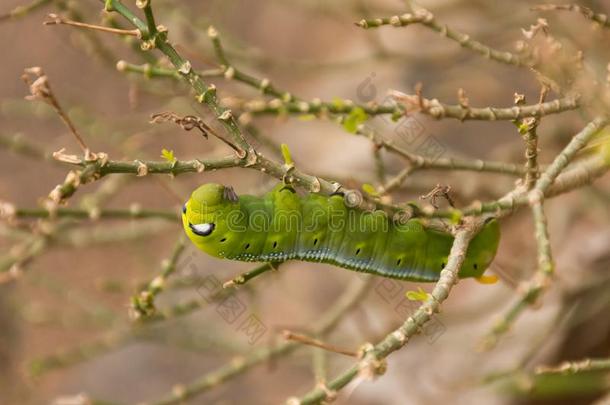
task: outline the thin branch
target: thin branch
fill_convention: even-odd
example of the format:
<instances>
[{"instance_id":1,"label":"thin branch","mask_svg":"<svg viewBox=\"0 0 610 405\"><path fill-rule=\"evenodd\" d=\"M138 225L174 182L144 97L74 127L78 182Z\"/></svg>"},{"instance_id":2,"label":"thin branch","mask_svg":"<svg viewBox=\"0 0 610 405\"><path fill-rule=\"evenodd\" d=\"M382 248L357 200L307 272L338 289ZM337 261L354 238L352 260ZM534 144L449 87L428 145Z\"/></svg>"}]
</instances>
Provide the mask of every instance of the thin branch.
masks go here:
<instances>
[{"instance_id":1,"label":"thin branch","mask_svg":"<svg viewBox=\"0 0 610 405\"><path fill-rule=\"evenodd\" d=\"M30 208L15 208L14 213L14 218L63 218L94 219L114 219L118 218L125 219L158 218L174 221L179 220L180 216L176 212L170 211L161 211L142 209L139 205L134 205L127 209L86 209L66 208L60 207L53 211L49 211L44 209Z\"/></svg>"},{"instance_id":2,"label":"thin branch","mask_svg":"<svg viewBox=\"0 0 610 405\"><path fill-rule=\"evenodd\" d=\"M539 170L537 158L538 154L538 145L537 124L530 124L526 123L528 129L522 134L526 145L525 154L526 161L525 168L525 178L524 182L527 190L531 190L535 185L539 175Z\"/></svg>"},{"instance_id":3,"label":"thin branch","mask_svg":"<svg viewBox=\"0 0 610 405\"><path fill-rule=\"evenodd\" d=\"M540 117L548 115L576 109L580 107L580 97L578 94L568 95L551 101L529 105L516 105L512 107L501 108L495 107L471 107L467 104L462 104L453 105L445 104L436 99L429 99L425 98L419 94L412 95L403 93L399 91L392 91L391 94L396 100L403 103L406 112L420 112L436 119L449 118L459 119L460 121L471 120L486 120L490 121L501 120L513 120L531 117Z\"/></svg>"},{"instance_id":4,"label":"thin branch","mask_svg":"<svg viewBox=\"0 0 610 405\"><path fill-rule=\"evenodd\" d=\"M381 149L377 145L373 145L372 151L373 157L375 164L375 174L378 182L383 183L387 182L386 176L387 178L387 171L385 163L383 157Z\"/></svg>"},{"instance_id":5,"label":"thin branch","mask_svg":"<svg viewBox=\"0 0 610 405\"><path fill-rule=\"evenodd\" d=\"M18 6L13 9L7 13L0 15L0 22L12 19L23 17L34 11L39 8L43 7L51 2L51 0L35 0L30 3L26 5Z\"/></svg>"},{"instance_id":6,"label":"thin branch","mask_svg":"<svg viewBox=\"0 0 610 405\"><path fill-rule=\"evenodd\" d=\"M56 14L48 14L48 19L43 22L44 25L66 25L80 28L84 28L113 34L131 36L136 37L140 37L141 35L140 31L136 29L132 30L127 30L97 25L90 24L71 20L63 18Z\"/></svg>"},{"instance_id":7,"label":"thin branch","mask_svg":"<svg viewBox=\"0 0 610 405\"><path fill-rule=\"evenodd\" d=\"M288 330L282 331L282 335L286 340L290 340L296 342L306 345L316 347L331 352L341 354L355 358L359 355L356 351L348 350L327 343L322 341L303 334L296 333Z\"/></svg>"},{"instance_id":8,"label":"thin branch","mask_svg":"<svg viewBox=\"0 0 610 405\"><path fill-rule=\"evenodd\" d=\"M150 327L164 321L188 315L213 303L219 302L227 297L227 291L220 291L207 299L190 300L165 309L160 309L151 316L142 319L137 323L133 323L129 326L115 330L99 338L78 345L35 360L30 366L32 373L39 375L60 368L68 367L88 360L98 355L112 351L132 341L145 337L156 330Z\"/></svg>"},{"instance_id":9,"label":"thin branch","mask_svg":"<svg viewBox=\"0 0 610 405\"><path fill-rule=\"evenodd\" d=\"M166 398L156 401L151 401L149 405L169 405L178 404L202 394L218 386L224 382L240 375L252 368L269 360L284 356L301 347L297 342L284 342L270 347L266 347L256 350L245 356L236 359L228 364L208 373L185 385L177 385ZM349 285L345 291L335 302L332 307L317 320L312 328L316 336L321 336L333 330L347 312L360 303L372 285L371 278L367 277L365 282L356 279Z\"/></svg>"},{"instance_id":10,"label":"thin branch","mask_svg":"<svg viewBox=\"0 0 610 405\"><path fill-rule=\"evenodd\" d=\"M529 117L531 118L520 119L514 121L525 143L525 157L526 161L525 168L526 171L524 181L525 188L529 191L534 187L539 175L539 170L537 158L538 154L538 140L537 129L539 122L539 118ZM525 104L525 96L522 94L515 93L515 105L518 106ZM548 91L548 87L543 86L540 95L539 104L543 103Z\"/></svg>"},{"instance_id":11,"label":"thin branch","mask_svg":"<svg viewBox=\"0 0 610 405\"><path fill-rule=\"evenodd\" d=\"M50 161L54 163L60 163L53 159L52 153L46 151L35 143L27 139L23 134L18 133L12 136L0 134L0 146L23 156L35 159Z\"/></svg>"},{"instance_id":12,"label":"thin branch","mask_svg":"<svg viewBox=\"0 0 610 405\"><path fill-rule=\"evenodd\" d=\"M488 121L503 120L511 120L528 117L538 117L576 109L580 107L579 96L567 96L546 103L519 107L466 107L459 105L451 105L442 103L436 99L430 99L422 98L423 107L416 110L437 119L452 118L463 121L468 120L484 120ZM268 102L261 100L248 101L242 104L240 108L255 115L310 114L322 116L329 113L336 114L348 114L356 108L361 108L369 115L404 114L404 107L396 105L380 105L373 103L358 105L348 100L342 103L325 102L317 100L313 101L285 102L279 99L274 99ZM395 95L404 94L399 92L391 92Z\"/></svg>"},{"instance_id":13,"label":"thin branch","mask_svg":"<svg viewBox=\"0 0 610 405\"><path fill-rule=\"evenodd\" d=\"M134 334L121 331L116 331L92 342L86 342L74 348L62 351L36 359L30 362L29 367L30 374L34 377L38 377L53 370L69 367L89 360L115 349L127 343L135 338Z\"/></svg>"},{"instance_id":14,"label":"thin branch","mask_svg":"<svg viewBox=\"0 0 610 405\"><path fill-rule=\"evenodd\" d=\"M610 166L601 156L595 156L575 165L558 176L544 194L545 199L551 198L572 191L592 182L606 174L610 170ZM505 215L520 207L531 204L526 192L517 192L513 190L497 200L486 202L476 202L470 206L460 210L439 210L431 212L423 211L417 211L413 214L417 216L453 218L457 213L461 216L475 216L487 213L494 213L500 215Z\"/></svg>"},{"instance_id":15,"label":"thin branch","mask_svg":"<svg viewBox=\"0 0 610 405\"><path fill-rule=\"evenodd\" d=\"M196 93L196 98L199 103L206 104L212 111L215 115L218 121L224 126L233 142L240 150L238 155L242 160L252 151L250 146L243 136L235 118L230 110L220 105L216 95L216 86L205 83L202 79L192 68L191 63L180 55L170 43L167 38L167 32L163 30L161 31L149 32L151 43L166 56L182 76L185 81L189 83ZM120 14L132 24L142 31L145 24L118 0L107 0L106 5L109 11L114 11ZM150 11L150 16L147 14L149 25L152 19L152 11ZM149 6L149 1L144 2Z\"/></svg>"},{"instance_id":16,"label":"thin branch","mask_svg":"<svg viewBox=\"0 0 610 405\"><path fill-rule=\"evenodd\" d=\"M151 4L152 0L136 0L136 6L144 11L145 17L147 23L148 33L149 37L154 37L158 33L158 29L153 13Z\"/></svg>"},{"instance_id":17,"label":"thin branch","mask_svg":"<svg viewBox=\"0 0 610 405\"><path fill-rule=\"evenodd\" d=\"M219 71L214 69L196 72L203 77L214 77L223 76L227 79L233 79L242 82L267 94L278 97L270 101L256 100L244 102L239 107L245 111L256 115L307 114L314 114L322 116L326 114L348 114L356 108L362 108L369 116L386 115L403 115L406 111L402 105L380 105L376 103L360 104L347 100L340 102L331 102L318 100L306 101L288 92L274 87L268 79L260 79L245 74L231 65L230 69L224 68ZM570 95L551 101L537 104L502 108L498 107L471 107L461 104L453 105L442 103L436 99L426 99L416 100L417 96L409 95L396 91L392 91L395 98L404 101L409 107L415 99L418 107L410 110L421 112L436 119L449 118L463 120L510 120L529 117L538 117L576 109L580 107L580 97L576 95ZM133 65L122 61L116 66L119 70L143 74L148 77L164 77L179 78L180 74L174 70L160 68L147 65Z\"/></svg>"},{"instance_id":18,"label":"thin branch","mask_svg":"<svg viewBox=\"0 0 610 405\"><path fill-rule=\"evenodd\" d=\"M383 184L377 187L377 193L381 195L386 195L393 191L401 186L414 170L413 166L408 166L400 171L400 172L388 180Z\"/></svg>"},{"instance_id":19,"label":"thin branch","mask_svg":"<svg viewBox=\"0 0 610 405\"><path fill-rule=\"evenodd\" d=\"M123 16L128 22L136 27L135 31L139 31L143 47L150 49L154 47L160 50L170 61L184 80L189 83L196 93L196 99L199 103L206 104L213 112L218 120L225 128L229 134L235 146L239 148L239 159L245 159L251 148L243 136L230 110L225 108L220 105L216 96L216 87L205 83L192 68L191 63L179 54L167 39L167 30L162 27L155 27L154 31L150 31L148 25L153 21L152 10L148 8L149 15L146 11L149 6L149 0L145 0L140 3L145 10L147 22L144 22L118 0L108 0L104 2L106 10L116 12Z\"/></svg>"},{"instance_id":20,"label":"thin branch","mask_svg":"<svg viewBox=\"0 0 610 405\"><path fill-rule=\"evenodd\" d=\"M575 374L583 372L596 371L610 371L610 358L604 358L592 359L588 358L583 360L570 362L565 362L557 366L550 366L552 367L545 366L537 367L535 373L539 375L542 374Z\"/></svg>"},{"instance_id":21,"label":"thin branch","mask_svg":"<svg viewBox=\"0 0 610 405\"><path fill-rule=\"evenodd\" d=\"M488 59L511 65L522 66L529 66L533 65L533 61L527 58L505 51L499 51L470 38L470 36L450 28L446 25L437 22L434 16L430 11L420 8L413 13L407 13L400 16L396 15L391 17L368 19L363 19L356 23L357 26L367 29L379 27L385 25L391 25L395 27L401 27L416 24L421 24L456 42L461 46L477 53Z\"/></svg>"},{"instance_id":22,"label":"thin branch","mask_svg":"<svg viewBox=\"0 0 610 405\"><path fill-rule=\"evenodd\" d=\"M163 77L179 80L183 80L181 74L175 69L171 69L154 66L148 63L140 65L132 64L122 60L120 60L116 65L117 70L121 72L134 73L141 74L148 78ZM208 77L223 77L224 73L224 69L211 69L197 72L200 77L210 78Z\"/></svg>"},{"instance_id":23,"label":"thin branch","mask_svg":"<svg viewBox=\"0 0 610 405\"><path fill-rule=\"evenodd\" d=\"M155 301L156 296L162 292L166 286L167 280L176 270L177 266L177 262L186 247L186 238L182 234L178 239L169 258L163 261L161 267L161 274L156 277L141 291L135 296L131 297L131 316L136 320L153 315L156 312Z\"/></svg>"},{"instance_id":24,"label":"thin branch","mask_svg":"<svg viewBox=\"0 0 610 405\"><path fill-rule=\"evenodd\" d=\"M483 344L486 348L491 348L497 343L501 336L507 332L523 311L536 301L549 286L554 272L554 266L552 257L547 223L543 205L546 193L562 171L582 148L600 131L607 125L608 120L600 117L593 120L586 127L573 137L569 143L542 174L533 189L527 195L527 201L532 210L535 224L535 233L538 249L538 266L535 274L526 285L521 296L495 324L484 339Z\"/></svg>"},{"instance_id":25,"label":"thin branch","mask_svg":"<svg viewBox=\"0 0 610 405\"><path fill-rule=\"evenodd\" d=\"M13 281L20 276L26 265L45 252L49 247L57 245L82 246L85 239L96 233L96 229L88 229L86 236L81 235L72 240L76 231L70 229L79 222L71 221L66 217L48 224L52 226L36 226L37 231L24 240L22 244L11 250L7 255L0 257L0 283ZM85 210L90 216L101 209L97 208L117 191L123 182L118 176L106 182L94 192L84 195L81 204L91 206ZM11 203L0 203L0 219L10 224L23 213ZM114 240L123 235L114 226L112 232ZM134 206L131 210L135 212L138 208ZM42 214L42 212L36 212L35 215ZM48 215L50 211L43 211ZM74 244L74 240L79 241ZM28 215L33 213L27 212Z\"/></svg>"},{"instance_id":26,"label":"thin branch","mask_svg":"<svg viewBox=\"0 0 610 405\"><path fill-rule=\"evenodd\" d=\"M224 72L224 77L228 80L236 80L261 91L262 93L274 96L286 102L293 101L299 101L299 99L294 97L290 92L284 91L277 88L267 78L261 79L254 77L243 72L231 64L227 58L219 36L218 32L214 27L210 26L208 30L208 35L212 41L213 47L217 58Z\"/></svg>"},{"instance_id":27,"label":"thin branch","mask_svg":"<svg viewBox=\"0 0 610 405\"><path fill-rule=\"evenodd\" d=\"M95 160L96 156L91 154L89 149L69 117L64 111L51 88L48 78L40 67L32 67L25 69L23 77L22 78L29 87L31 95L25 98L29 100L39 100L45 102L53 108L73 135L84 153L86 160ZM34 81L30 76L30 75L34 77Z\"/></svg>"},{"instance_id":28,"label":"thin branch","mask_svg":"<svg viewBox=\"0 0 610 405\"><path fill-rule=\"evenodd\" d=\"M223 288L232 288L241 285L245 284L252 279L262 274L272 270L277 270L281 263L266 263L259 266L254 269L241 274L223 283Z\"/></svg>"},{"instance_id":29,"label":"thin branch","mask_svg":"<svg viewBox=\"0 0 610 405\"><path fill-rule=\"evenodd\" d=\"M583 147L600 131L608 124L608 119L601 117L597 117L584 128L574 136L570 142L554 160L552 164L541 174L540 178L537 182L534 190L544 194L563 170Z\"/></svg>"},{"instance_id":30,"label":"thin branch","mask_svg":"<svg viewBox=\"0 0 610 405\"><path fill-rule=\"evenodd\" d=\"M106 160L102 162L88 163L81 160L65 161L67 163L83 167L83 172L88 170L87 176L96 178L114 173L127 173L142 176L153 174L168 174L177 175L192 172L202 172L234 167L243 167L260 171L278 179L284 179L311 192L329 194L337 191L342 185L315 176L304 173L296 169L289 169L283 164L276 162L256 153L253 161L244 161L235 156L213 159L177 160L173 162L163 161L138 160L134 161L122 161ZM64 186L73 194L75 190L71 180L70 186ZM86 175L80 172L80 178Z\"/></svg>"},{"instance_id":31,"label":"thin branch","mask_svg":"<svg viewBox=\"0 0 610 405\"><path fill-rule=\"evenodd\" d=\"M575 4L543 4L531 7L531 11L560 11L560 10L576 12L584 16L585 18L595 22L606 28L610 28L610 22L607 15L602 13L597 13L587 7L582 6Z\"/></svg>"},{"instance_id":32,"label":"thin branch","mask_svg":"<svg viewBox=\"0 0 610 405\"><path fill-rule=\"evenodd\" d=\"M79 189L81 185L94 181L100 178L101 176L99 172L99 161L94 162L96 163L89 164L81 170L69 171L62 183L57 185L49 194L45 202L45 208L50 212L56 211L59 207L59 205L69 198Z\"/></svg>"},{"instance_id":33,"label":"thin branch","mask_svg":"<svg viewBox=\"0 0 610 405\"><path fill-rule=\"evenodd\" d=\"M509 163L489 161L484 161L479 159L473 160L450 158L428 158L411 152L398 146L391 140L379 136L374 131L362 129L357 131L358 134L365 136L371 140L376 146L385 148L386 150L403 158L410 164L413 172L422 169L430 169L456 171L463 170L468 171L487 172L504 174L518 176L525 174L525 169L517 165Z\"/></svg>"}]
</instances>

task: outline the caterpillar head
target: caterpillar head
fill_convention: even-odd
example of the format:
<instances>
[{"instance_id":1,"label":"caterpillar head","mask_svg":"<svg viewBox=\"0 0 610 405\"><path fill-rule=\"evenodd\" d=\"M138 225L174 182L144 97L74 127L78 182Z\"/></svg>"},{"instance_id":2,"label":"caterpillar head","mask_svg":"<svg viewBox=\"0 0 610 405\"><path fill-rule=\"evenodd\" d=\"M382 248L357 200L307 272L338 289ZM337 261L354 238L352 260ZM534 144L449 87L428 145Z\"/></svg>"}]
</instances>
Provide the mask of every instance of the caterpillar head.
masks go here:
<instances>
[{"instance_id":1,"label":"caterpillar head","mask_svg":"<svg viewBox=\"0 0 610 405\"><path fill-rule=\"evenodd\" d=\"M182 211L182 219L184 230L191 241L200 249L213 256L224 257L226 251L230 246L229 236L234 228L239 227L243 215L240 208L239 199L232 187L213 183L208 183L197 188L185 204Z\"/></svg>"}]
</instances>

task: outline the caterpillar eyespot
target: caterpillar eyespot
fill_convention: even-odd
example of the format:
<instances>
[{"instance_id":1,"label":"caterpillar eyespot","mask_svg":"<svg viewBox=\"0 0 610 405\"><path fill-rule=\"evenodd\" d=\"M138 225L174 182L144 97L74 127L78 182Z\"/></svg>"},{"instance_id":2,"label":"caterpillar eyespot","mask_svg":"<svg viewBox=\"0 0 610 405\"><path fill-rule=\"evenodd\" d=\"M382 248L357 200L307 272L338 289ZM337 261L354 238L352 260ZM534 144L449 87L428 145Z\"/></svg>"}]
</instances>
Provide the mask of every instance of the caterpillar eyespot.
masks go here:
<instances>
[{"instance_id":1,"label":"caterpillar eyespot","mask_svg":"<svg viewBox=\"0 0 610 405\"><path fill-rule=\"evenodd\" d=\"M401 215L392 218L380 211L365 211L358 208L358 198L348 193L339 198L340 194L328 197L316 194L297 195L291 187L280 184L272 191L260 197L246 195L238 196L232 188L210 183L196 189L185 206L182 216L185 232L196 246L212 256L235 260L269 262L296 260L328 263L344 268L398 279L416 281L436 281L445 267L454 238L448 233L428 226L422 220ZM494 219L486 220L482 229L471 241L459 276L480 278L495 257L500 237L499 223Z\"/></svg>"},{"instance_id":2,"label":"caterpillar eyespot","mask_svg":"<svg viewBox=\"0 0 610 405\"><path fill-rule=\"evenodd\" d=\"M215 223L209 223L193 224L189 223L189 227L193 233L199 236L207 236L211 234L215 227Z\"/></svg>"}]
</instances>

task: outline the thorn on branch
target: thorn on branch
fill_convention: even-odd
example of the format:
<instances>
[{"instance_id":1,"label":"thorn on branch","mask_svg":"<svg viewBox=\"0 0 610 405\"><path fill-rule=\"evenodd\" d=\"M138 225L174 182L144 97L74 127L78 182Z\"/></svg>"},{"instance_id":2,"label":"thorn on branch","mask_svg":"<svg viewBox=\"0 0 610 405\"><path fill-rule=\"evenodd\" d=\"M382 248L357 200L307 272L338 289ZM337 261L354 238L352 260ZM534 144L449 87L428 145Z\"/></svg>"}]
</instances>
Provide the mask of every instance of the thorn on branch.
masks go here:
<instances>
[{"instance_id":1,"label":"thorn on branch","mask_svg":"<svg viewBox=\"0 0 610 405\"><path fill-rule=\"evenodd\" d=\"M466 96L465 90L463 88L459 88L458 91L458 103L462 108L467 109L469 108L469 100Z\"/></svg>"}]
</instances>

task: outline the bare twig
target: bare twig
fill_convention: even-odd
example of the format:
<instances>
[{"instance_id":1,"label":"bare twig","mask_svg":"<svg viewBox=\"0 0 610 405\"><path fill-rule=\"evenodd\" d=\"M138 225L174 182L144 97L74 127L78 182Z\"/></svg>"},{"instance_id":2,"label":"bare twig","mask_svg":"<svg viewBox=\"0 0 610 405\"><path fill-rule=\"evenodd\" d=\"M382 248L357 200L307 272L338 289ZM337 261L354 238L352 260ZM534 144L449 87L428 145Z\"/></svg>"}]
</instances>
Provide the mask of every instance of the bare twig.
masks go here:
<instances>
[{"instance_id":1,"label":"bare twig","mask_svg":"<svg viewBox=\"0 0 610 405\"><path fill-rule=\"evenodd\" d=\"M393 90L390 94L398 101L404 104L406 112L415 111L425 114L437 119L446 118L455 118L462 121L467 120L512 120L530 117L539 117L547 115L575 109L580 106L580 95L570 95L547 102L530 105L518 105L506 108L488 107L477 108L462 104L454 105L445 104L436 99L427 99L417 95L411 95L398 91Z\"/></svg>"},{"instance_id":2,"label":"bare twig","mask_svg":"<svg viewBox=\"0 0 610 405\"><path fill-rule=\"evenodd\" d=\"M384 25L390 25L396 27L401 27L416 24L421 24L439 33L441 36L446 37L456 42L461 46L471 50L483 56L488 59L507 64L519 66L528 66L533 65L533 61L528 58L505 51L499 51L472 39L468 35L449 28L447 25L438 23L432 13L424 9L420 8L412 13L407 13L399 16L397 15L389 17L369 19L363 19L355 24L362 28L375 28Z\"/></svg>"},{"instance_id":3,"label":"bare twig","mask_svg":"<svg viewBox=\"0 0 610 405\"><path fill-rule=\"evenodd\" d=\"M598 23L606 28L610 28L610 22L607 15L602 13L597 13L587 7L574 4L543 4L532 7L531 6L531 10L536 11L560 11L560 10L576 12L581 14L586 18L597 23Z\"/></svg>"},{"instance_id":4,"label":"bare twig","mask_svg":"<svg viewBox=\"0 0 610 405\"><path fill-rule=\"evenodd\" d=\"M156 277L141 291L137 295L132 297L131 302L131 317L136 320L153 315L157 311L154 302L157 295L165 289L168 277L172 275L176 270L176 264L186 247L186 239L183 234L178 239L169 258L163 261L161 267L161 274Z\"/></svg>"},{"instance_id":5,"label":"bare twig","mask_svg":"<svg viewBox=\"0 0 610 405\"><path fill-rule=\"evenodd\" d=\"M605 371L610 370L610 359L606 358L592 359L588 358L583 360L570 362L565 362L557 366L541 366L536 368L535 373L538 374L573 374L591 371Z\"/></svg>"},{"instance_id":6,"label":"bare twig","mask_svg":"<svg viewBox=\"0 0 610 405\"><path fill-rule=\"evenodd\" d=\"M554 266L551 251L548 230L543 205L545 195L563 170L580 150L587 144L589 140L607 125L608 119L600 117L595 119L579 132L555 159L551 165L542 173L535 186L527 195L527 202L531 206L534 217L535 227L535 235L538 247L538 266L535 274L523 290L522 295L496 323L484 339L483 345L486 349L493 347L501 336L505 334L523 311L530 305L536 302L539 297L549 286L554 272Z\"/></svg>"},{"instance_id":7,"label":"bare twig","mask_svg":"<svg viewBox=\"0 0 610 405\"><path fill-rule=\"evenodd\" d=\"M252 279L262 274L272 270L277 270L281 263L266 263L259 266L254 269L247 272L241 274L223 283L223 288L232 288L246 283Z\"/></svg>"},{"instance_id":8,"label":"bare twig","mask_svg":"<svg viewBox=\"0 0 610 405\"><path fill-rule=\"evenodd\" d=\"M138 29L131 30L127 30L108 27L84 23L67 19L64 18L56 14L48 14L48 19L43 22L44 25L67 25L82 28L90 29L103 32L120 35L124 35L137 37L141 37L141 33Z\"/></svg>"},{"instance_id":9,"label":"bare twig","mask_svg":"<svg viewBox=\"0 0 610 405\"><path fill-rule=\"evenodd\" d=\"M355 351L347 350L334 345L329 344L318 339L315 339L311 337L306 335L293 332L288 330L282 331L282 335L285 339L301 343L307 345L317 347L330 352L341 354L352 357L356 358L359 354Z\"/></svg>"},{"instance_id":10,"label":"bare twig","mask_svg":"<svg viewBox=\"0 0 610 405\"><path fill-rule=\"evenodd\" d=\"M32 67L26 69L22 78L29 87L31 95L25 98L29 100L39 100L45 102L53 108L74 136L85 155L85 160L95 160L96 156L90 153L90 151L86 144L67 114L64 111L60 105L50 86L48 78L40 67ZM35 79L33 81L31 76Z\"/></svg>"}]
</instances>

